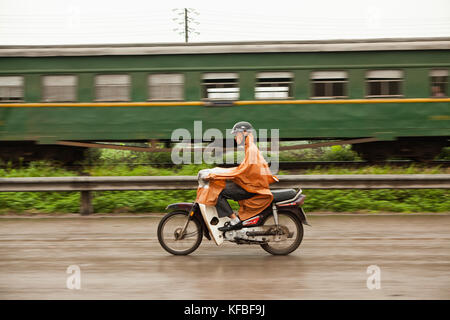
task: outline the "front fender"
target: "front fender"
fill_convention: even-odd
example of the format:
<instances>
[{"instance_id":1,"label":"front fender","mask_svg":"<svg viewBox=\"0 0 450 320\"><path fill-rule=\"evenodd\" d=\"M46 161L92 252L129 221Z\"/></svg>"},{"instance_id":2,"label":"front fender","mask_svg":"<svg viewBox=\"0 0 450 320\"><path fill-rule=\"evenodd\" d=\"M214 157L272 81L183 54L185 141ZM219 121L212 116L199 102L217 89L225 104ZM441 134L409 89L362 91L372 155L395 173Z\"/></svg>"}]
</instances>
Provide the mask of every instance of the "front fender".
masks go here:
<instances>
[{"instance_id":1,"label":"front fender","mask_svg":"<svg viewBox=\"0 0 450 320\"><path fill-rule=\"evenodd\" d=\"M194 204L195 203L191 203L184 202L180 203L175 203L171 204L166 207L166 210L172 211L177 210L181 210L189 212Z\"/></svg>"}]
</instances>

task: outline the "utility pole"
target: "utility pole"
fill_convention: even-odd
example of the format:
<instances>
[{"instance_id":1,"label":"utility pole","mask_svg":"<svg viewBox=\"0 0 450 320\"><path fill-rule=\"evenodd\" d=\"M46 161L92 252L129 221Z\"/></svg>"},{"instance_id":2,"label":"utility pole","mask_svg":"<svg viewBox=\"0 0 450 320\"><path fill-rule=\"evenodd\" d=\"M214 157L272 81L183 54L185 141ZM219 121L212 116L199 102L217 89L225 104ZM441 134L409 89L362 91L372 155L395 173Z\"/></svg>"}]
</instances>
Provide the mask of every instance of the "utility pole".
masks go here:
<instances>
[{"instance_id":1,"label":"utility pole","mask_svg":"<svg viewBox=\"0 0 450 320\"><path fill-rule=\"evenodd\" d=\"M184 35L185 43L189 43L189 35L193 33L199 35L200 33L196 31L193 27L190 26L193 24L200 24L192 18L193 13L195 15L200 15L197 11L192 8L186 8L182 9L173 9L173 11L177 13L178 17L177 17L172 20L176 22L181 26L178 28L176 28L172 30L178 32L178 34L183 35ZM185 16L183 18L183 20L181 16Z\"/></svg>"},{"instance_id":2,"label":"utility pole","mask_svg":"<svg viewBox=\"0 0 450 320\"><path fill-rule=\"evenodd\" d=\"M185 16L184 22L185 20L184 24L185 30L184 32L185 36L185 42L188 43L189 35L188 18L188 12L187 8L184 8L184 18Z\"/></svg>"}]
</instances>

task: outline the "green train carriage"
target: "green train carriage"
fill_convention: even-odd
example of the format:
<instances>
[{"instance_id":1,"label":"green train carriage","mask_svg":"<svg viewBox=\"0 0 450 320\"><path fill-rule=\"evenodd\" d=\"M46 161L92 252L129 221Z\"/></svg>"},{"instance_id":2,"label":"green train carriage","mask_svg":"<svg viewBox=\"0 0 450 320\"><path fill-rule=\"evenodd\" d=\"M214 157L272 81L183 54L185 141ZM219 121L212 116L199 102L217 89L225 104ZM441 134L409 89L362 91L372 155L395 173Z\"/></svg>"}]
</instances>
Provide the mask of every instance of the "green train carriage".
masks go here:
<instances>
[{"instance_id":1,"label":"green train carriage","mask_svg":"<svg viewBox=\"0 0 450 320\"><path fill-rule=\"evenodd\" d=\"M0 154L4 160L13 160L20 157L31 160L49 157L69 162L81 158L83 149L99 141L129 142L170 141L173 130L186 127L193 134L194 121L202 120L203 128L217 128L224 131L238 121L248 120L257 128L280 129L280 140L324 140L367 141L352 145L366 159L380 159L394 155L418 159L431 159L448 143L450 134L450 106L448 76L450 64L450 38L420 38L416 39L344 40L340 41L211 43L132 45L20 46L0 46Z\"/></svg>"}]
</instances>

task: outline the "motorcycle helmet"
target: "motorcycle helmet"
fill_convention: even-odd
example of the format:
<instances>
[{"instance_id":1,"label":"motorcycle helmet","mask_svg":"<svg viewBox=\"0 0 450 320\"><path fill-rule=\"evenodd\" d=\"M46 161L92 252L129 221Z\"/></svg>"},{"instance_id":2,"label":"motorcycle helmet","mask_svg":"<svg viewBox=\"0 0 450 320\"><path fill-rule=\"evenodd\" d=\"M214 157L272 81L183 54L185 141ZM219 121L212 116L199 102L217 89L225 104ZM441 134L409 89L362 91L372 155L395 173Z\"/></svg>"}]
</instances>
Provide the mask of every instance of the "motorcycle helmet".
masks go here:
<instances>
[{"instance_id":1,"label":"motorcycle helmet","mask_svg":"<svg viewBox=\"0 0 450 320\"><path fill-rule=\"evenodd\" d=\"M238 132L251 132L253 129L252 125L248 122L244 121L240 121L234 125L231 131L231 134L235 135Z\"/></svg>"}]
</instances>

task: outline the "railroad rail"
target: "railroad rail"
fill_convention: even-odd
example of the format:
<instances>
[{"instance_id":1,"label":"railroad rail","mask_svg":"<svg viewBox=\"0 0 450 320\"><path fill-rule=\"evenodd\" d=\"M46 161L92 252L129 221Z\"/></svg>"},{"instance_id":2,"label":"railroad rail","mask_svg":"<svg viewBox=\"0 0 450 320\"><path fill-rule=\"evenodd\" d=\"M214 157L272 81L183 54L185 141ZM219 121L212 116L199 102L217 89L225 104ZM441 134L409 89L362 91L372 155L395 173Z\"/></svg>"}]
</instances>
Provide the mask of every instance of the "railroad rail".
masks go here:
<instances>
[{"instance_id":1,"label":"railroad rail","mask_svg":"<svg viewBox=\"0 0 450 320\"><path fill-rule=\"evenodd\" d=\"M323 168L335 167L336 168L362 168L370 166L408 167L412 165L419 167L423 167L427 168L432 167L441 167L443 168L450 167L450 160L436 160L419 162L412 160L388 160L386 161L372 161L374 162L366 161L281 161L277 164L280 170L298 170L313 169L318 167ZM131 167L142 166L146 166L168 168L172 168L181 165L175 165L174 163L168 162L128 163L125 162L121 163L115 163L111 165L125 165ZM101 167L103 165L94 165L85 164L83 165L64 165L63 167L69 170L82 171L87 168ZM240 163L225 164L217 164L217 166L224 167L229 167L238 166ZM38 167L45 167L52 166L55 164L39 164ZM7 168L7 165L0 165L0 168ZM28 165L30 162L23 162L22 165Z\"/></svg>"},{"instance_id":2,"label":"railroad rail","mask_svg":"<svg viewBox=\"0 0 450 320\"><path fill-rule=\"evenodd\" d=\"M363 168L369 166L380 166L401 167L408 167L414 164L419 167L435 167L439 166L444 168L450 166L450 161L446 160L438 160L426 161L420 162L412 160L388 160L386 161L280 161L278 165L280 170L298 170L313 169L318 167L323 168L335 167L338 168ZM219 165L222 166L228 166L226 165Z\"/></svg>"},{"instance_id":3,"label":"railroad rail","mask_svg":"<svg viewBox=\"0 0 450 320\"><path fill-rule=\"evenodd\" d=\"M197 188L197 176L114 176L92 177L84 176L82 177L49 177L17 178L0 178L0 192L68 192L81 192L81 204L80 213L84 215L93 213L92 200L92 192L97 191L155 190L184 190ZM273 185L273 189L282 188L291 188L300 187L304 189L450 189L450 174L395 174L361 175L278 175L280 181Z\"/></svg>"}]
</instances>

